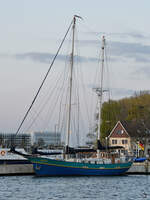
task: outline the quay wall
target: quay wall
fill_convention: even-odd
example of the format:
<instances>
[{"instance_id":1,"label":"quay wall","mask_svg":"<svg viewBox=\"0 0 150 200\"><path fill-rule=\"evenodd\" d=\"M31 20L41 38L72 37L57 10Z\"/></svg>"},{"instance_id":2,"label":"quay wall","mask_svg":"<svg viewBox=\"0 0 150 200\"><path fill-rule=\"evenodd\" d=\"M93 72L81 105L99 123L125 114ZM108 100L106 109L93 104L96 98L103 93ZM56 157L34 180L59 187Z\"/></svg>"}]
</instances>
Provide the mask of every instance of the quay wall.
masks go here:
<instances>
[{"instance_id":1,"label":"quay wall","mask_svg":"<svg viewBox=\"0 0 150 200\"><path fill-rule=\"evenodd\" d=\"M33 165L31 164L13 164L9 165L11 164L7 165L3 164L4 165L0 165L0 176L5 175L27 175L34 174L33 167Z\"/></svg>"},{"instance_id":2,"label":"quay wall","mask_svg":"<svg viewBox=\"0 0 150 200\"><path fill-rule=\"evenodd\" d=\"M150 162L148 161L144 161L146 162L138 163L133 163L133 164L129 170L128 169L127 174L150 174Z\"/></svg>"},{"instance_id":3,"label":"quay wall","mask_svg":"<svg viewBox=\"0 0 150 200\"><path fill-rule=\"evenodd\" d=\"M0 167L0 176L5 175L32 175L34 174L33 165L31 164L1 164ZM148 161L146 161L142 163L133 163L133 164L130 169L125 173L127 174L145 174L150 175L150 162Z\"/></svg>"}]
</instances>

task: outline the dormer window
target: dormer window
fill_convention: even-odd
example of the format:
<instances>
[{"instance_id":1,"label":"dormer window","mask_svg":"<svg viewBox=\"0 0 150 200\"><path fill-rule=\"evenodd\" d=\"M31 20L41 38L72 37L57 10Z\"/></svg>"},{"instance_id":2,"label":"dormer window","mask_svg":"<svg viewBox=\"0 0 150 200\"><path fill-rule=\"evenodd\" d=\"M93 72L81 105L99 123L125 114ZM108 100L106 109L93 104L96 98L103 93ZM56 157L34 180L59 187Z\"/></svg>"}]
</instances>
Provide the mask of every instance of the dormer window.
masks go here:
<instances>
[{"instance_id":1,"label":"dormer window","mask_svg":"<svg viewBox=\"0 0 150 200\"><path fill-rule=\"evenodd\" d=\"M124 132L124 130L117 130L116 133L119 134L123 134Z\"/></svg>"}]
</instances>

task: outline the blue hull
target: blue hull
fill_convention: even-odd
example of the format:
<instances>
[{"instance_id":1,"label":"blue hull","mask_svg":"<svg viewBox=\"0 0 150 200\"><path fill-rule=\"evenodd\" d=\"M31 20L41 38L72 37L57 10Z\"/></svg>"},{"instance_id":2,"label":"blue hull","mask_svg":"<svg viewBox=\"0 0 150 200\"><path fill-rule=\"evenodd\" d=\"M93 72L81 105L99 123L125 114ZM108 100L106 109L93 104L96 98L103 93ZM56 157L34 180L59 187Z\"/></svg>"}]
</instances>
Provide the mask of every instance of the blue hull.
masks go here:
<instances>
[{"instance_id":1,"label":"blue hull","mask_svg":"<svg viewBox=\"0 0 150 200\"><path fill-rule=\"evenodd\" d=\"M33 167L36 174L36 175L41 176L96 176L117 175L121 175L123 174L131 167L132 163L132 162L125 163L105 164L97 164L81 163L71 162L54 160L50 159L34 158L29 158L29 160L33 163Z\"/></svg>"}]
</instances>

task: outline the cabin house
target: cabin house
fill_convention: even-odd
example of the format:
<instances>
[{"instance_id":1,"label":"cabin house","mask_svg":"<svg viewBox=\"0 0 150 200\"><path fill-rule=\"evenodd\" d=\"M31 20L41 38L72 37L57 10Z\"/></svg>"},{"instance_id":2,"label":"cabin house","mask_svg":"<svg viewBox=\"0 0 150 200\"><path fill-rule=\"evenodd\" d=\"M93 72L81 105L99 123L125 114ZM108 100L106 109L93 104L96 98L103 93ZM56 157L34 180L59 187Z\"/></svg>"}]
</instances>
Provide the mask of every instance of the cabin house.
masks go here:
<instances>
[{"instance_id":1,"label":"cabin house","mask_svg":"<svg viewBox=\"0 0 150 200\"><path fill-rule=\"evenodd\" d=\"M126 153L138 156L143 156L143 155L147 156L149 155L150 157L150 133L146 133L143 128L141 124L140 125L135 122L122 122L118 121L114 128L112 130L109 136L108 135L109 145L112 146L122 146L125 148L121 150L118 150L120 154L121 153ZM142 149L141 149L139 144L140 142L143 143L144 147L143 151Z\"/></svg>"}]
</instances>

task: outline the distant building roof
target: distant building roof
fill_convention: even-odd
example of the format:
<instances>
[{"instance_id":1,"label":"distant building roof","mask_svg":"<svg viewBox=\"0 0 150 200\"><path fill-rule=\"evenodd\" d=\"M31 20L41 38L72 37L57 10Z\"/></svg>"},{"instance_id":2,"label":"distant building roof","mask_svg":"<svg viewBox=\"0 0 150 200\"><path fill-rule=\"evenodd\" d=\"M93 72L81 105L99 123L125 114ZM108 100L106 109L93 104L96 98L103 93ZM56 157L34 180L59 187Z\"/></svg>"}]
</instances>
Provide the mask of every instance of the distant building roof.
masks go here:
<instances>
[{"instance_id":1,"label":"distant building roof","mask_svg":"<svg viewBox=\"0 0 150 200\"><path fill-rule=\"evenodd\" d=\"M127 131L120 121L118 121L115 126L112 130L109 136L107 137L111 137L118 138L116 137L121 138L119 137L123 138L127 138L130 137Z\"/></svg>"},{"instance_id":2,"label":"distant building roof","mask_svg":"<svg viewBox=\"0 0 150 200\"><path fill-rule=\"evenodd\" d=\"M141 121L118 121L108 137L130 137L128 136L133 137L150 137L150 132Z\"/></svg>"}]
</instances>

